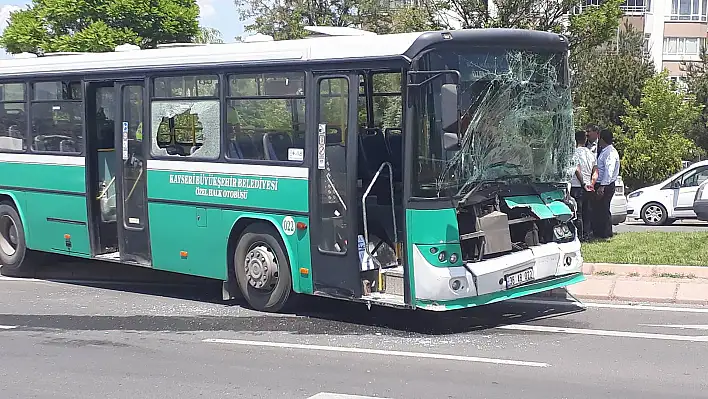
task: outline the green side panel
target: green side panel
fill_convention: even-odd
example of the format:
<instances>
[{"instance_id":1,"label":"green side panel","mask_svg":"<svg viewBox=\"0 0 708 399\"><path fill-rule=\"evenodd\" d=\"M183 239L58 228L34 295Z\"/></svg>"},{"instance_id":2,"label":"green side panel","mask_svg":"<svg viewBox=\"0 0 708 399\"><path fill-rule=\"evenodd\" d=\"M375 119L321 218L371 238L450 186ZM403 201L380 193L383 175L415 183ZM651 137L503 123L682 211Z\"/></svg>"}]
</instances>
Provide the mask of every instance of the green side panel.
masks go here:
<instances>
[{"instance_id":1,"label":"green side panel","mask_svg":"<svg viewBox=\"0 0 708 399\"><path fill-rule=\"evenodd\" d=\"M26 198L27 229L31 230L31 238L27 244L30 249L49 251L78 256L90 256L91 251L88 230L86 203L85 197L28 192ZM65 238L66 234L70 235L70 246L68 246Z\"/></svg>"},{"instance_id":2,"label":"green side panel","mask_svg":"<svg viewBox=\"0 0 708 399\"><path fill-rule=\"evenodd\" d=\"M413 266L414 253L413 249L415 244L411 243L411 237L410 233L412 230L413 221L415 217L417 210L410 209L406 209L406 230L407 234L406 241L406 265L408 268L409 273L408 274L409 278L407 282L410 293L410 297L413 301L413 305L415 306L414 298L416 298L415 283L415 269Z\"/></svg>"},{"instance_id":3,"label":"green side panel","mask_svg":"<svg viewBox=\"0 0 708 399\"><path fill-rule=\"evenodd\" d=\"M78 193L83 194L86 192L85 183L85 168L82 166L72 166L52 165L28 164L4 162L0 162L0 186L21 188L38 189Z\"/></svg>"},{"instance_id":4,"label":"green side panel","mask_svg":"<svg viewBox=\"0 0 708 399\"><path fill-rule=\"evenodd\" d=\"M308 180L296 179L194 173L151 170L148 174L148 195L151 200L158 199L199 203L201 205L150 202L149 207L151 245L154 268L163 270L224 280L228 278L228 261L233 254L228 253L229 238L235 226L244 227L240 221L244 218L248 219L247 223L258 220L267 222L277 229L284 243L291 265L294 290L300 293L312 293L309 230L297 231L288 237L283 230L283 219L288 216L288 211L299 213L308 211ZM309 224L308 218L304 216L289 215L294 221ZM255 208L264 208L263 213L251 210ZM279 214L268 213L268 210L279 210ZM308 272L301 275L300 268L306 268ZM181 252L187 252L187 257L182 257ZM197 219L197 214L206 216ZM249 210L238 210L240 206Z\"/></svg>"},{"instance_id":5,"label":"green side panel","mask_svg":"<svg viewBox=\"0 0 708 399\"><path fill-rule=\"evenodd\" d=\"M298 179L246 176L219 174L204 174L188 172L175 172L151 170L148 173L148 197L152 199L170 199L216 205L239 206L277 210L283 210L304 212L308 211L308 181L304 179Z\"/></svg>"},{"instance_id":6,"label":"green side panel","mask_svg":"<svg viewBox=\"0 0 708 399\"><path fill-rule=\"evenodd\" d=\"M572 213L568 206L561 202L554 199L546 204L540 196L530 195L528 196L524 196L504 197L503 199L509 208L524 207L529 207L534 214L541 219L549 219L563 215L571 215Z\"/></svg>"},{"instance_id":7,"label":"green side panel","mask_svg":"<svg viewBox=\"0 0 708 399\"><path fill-rule=\"evenodd\" d=\"M548 204L548 208L552 211L554 215L560 216L563 215L572 215L572 211L570 209L565 203L559 201L555 201Z\"/></svg>"},{"instance_id":8,"label":"green side panel","mask_svg":"<svg viewBox=\"0 0 708 399\"><path fill-rule=\"evenodd\" d=\"M311 245L309 228L303 231L296 230L297 258L291 258L291 265L293 272L293 284L295 292L306 294L312 294L314 291L312 278ZM308 217L299 216L293 217L296 223L302 222L309 226L311 225ZM300 268L307 268L309 273L305 274L300 273ZM294 245L291 238L291 245Z\"/></svg>"},{"instance_id":9,"label":"green side panel","mask_svg":"<svg viewBox=\"0 0 708 399\"><path fill-rule=\"evenodd\" d=\"M560 201L564 199L565 195L563 191L561 190L556 190L552 191L546 192L540 194L541 197L546 204L550 203L554 201Z\"/></svg>"},{"instance_id":10,"label":"green side panel","mask_svg":"<svg viewBox=\"0 0 708 399\"><path fill-rule=\"evenodd\" d=\"M448 252L448 256L454 251L460 254L458 222L455 209L449 207L448 209L428 210L406 209L406 246L407 257L409 268L409 279L408 284L412 299L416 297L415 288L415 270L412 266L413 252L414 245L418 245L423 253L431 264L443 266L438 260L436 255L430 259L430 247L435 246ZM449 262L446 266L450 267Z\"/></svg>"},{"instance_id":11,"label":"green side panel","mask_svg":"<svg viewBox=\"0 0 708 399\"><path fill-rule=\"evenodd\" d=\"M311 271L310 264L309 235L308 231L297 231L289 236L284 233L282 227L285 216L260 213L225 210L214 207L206 207L172 204L150 203L149 207L150 217L150 235L154 268L160 270L224 280L228 278L228 260L233 254L228 254L228 241L232 230L239 220L250 219L246 222L262 221L270 224L281 234L291 265L291 273L295 291L301 293L313 293L311 273L301 274L299 268L304 267ZM295 222L310 223L306 217L292 216ZM183 257L181 252L186 252L187 256Z\"/></svg>"},{"instance_id":12,"label":"green side panel","mask_svg":"<svg viewBox=\"0 0 708 399\"><path fill-rule=\"evenodd\" d=\"M226 280L226 244L228 237L223 228L222 213L221 209L200 207L186 205L151 203L148 206L150 225L150 238L153 263L155 269ZM188 253L186 257L180 256L183 251Z\"/></svg>"},{"instance_id":13,"label":"green side panel","mask_svg":"<svg viewBox=\"0 0 708 399\"><path fill-rule=\"evenodd\" d=\"M81 166L44 165L0 162L0 186L14 187L6 192L16 199L25 229L28 248L35 250L54 252L83 257L90 257L90 250L85 193L85 169ZM50 190L76 193L81 195L73 195L37 192L28 190ZM70 235L70 246L67 246L66 234Z\"/></svg>"},{"instance_id":14,"label":"green side panel","mask_svg":"<svg viewBox=\"0 0 708 399\"><path fill-rule=\"evenodd\" d=\"M510 208L523 207L529 207L536 216L541 219L549 219L555 217L553 213L539 196L517 196L513 197L508 197L502 198Z\"/></svg>"},{"instance_id":15,"label":"green side panel","mask_svg":"<svg viewBox=\"0 0 708 399\"><path fill-rule=\"evenodd\" d=\"M455 209L449 208L450 209L424 210L407 209L407 241L409 245L414 244L429 244L452 243L459 243L459 234L457 218Z\"/></svg>"},{"instance_id":16,"label":"green side panel","mask_svg":"<svg viewBox=\"0 0 708 399\"><path fill-rule=\"evenodd\" d=\"M424 258L431 265L437 267L458 267L463 265L461 253L461 245L454 243L445 243L447 244L425 245L416 245ZM443 252L445 252L445 260L441 263L439 256ZM449 260L454 253L457 259L454 263Z\"/></svg>"},{"instance_id":17,"label":"green side panel","mask_svg":"<svg viewBox=\"0 0 708 399\"><path fill-rule=\"evenodd\" d=\"M417 307L429 310L455 310L495 303L538 293L550 290L564 287L584 281L586 277L581 273L577 273L570 275L561 277L519 287L509 290L492 293L480 296L463 298L449 301L416 300Z\"/></svg>"}]
</instances>

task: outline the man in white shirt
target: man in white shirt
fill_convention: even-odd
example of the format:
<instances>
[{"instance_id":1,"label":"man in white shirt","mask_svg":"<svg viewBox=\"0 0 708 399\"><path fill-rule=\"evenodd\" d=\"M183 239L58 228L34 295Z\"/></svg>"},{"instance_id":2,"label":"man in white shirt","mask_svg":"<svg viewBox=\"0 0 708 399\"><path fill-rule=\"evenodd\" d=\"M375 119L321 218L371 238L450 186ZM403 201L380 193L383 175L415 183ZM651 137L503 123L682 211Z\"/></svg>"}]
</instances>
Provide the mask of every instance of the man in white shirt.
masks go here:
<instances>
[{"instance_id":1,"label":"man in white shirt","mask_svg":"<svg viewBox=\"0 0 708 399\"><path fill-rule=\"evenodd\" d=\"M598 180L596 186L597 195L594 210L595 217L593 223L593 229L595 237L602 238L609 238L613 236L612 229L610 209L610 204L615 191L615 183L619 175L620 167L620 160L619 155L613 145L613 133L607 129L600 130L599 147L599 153L597 161L598 173Z\"/></svg>"},{"instance_id":2,"label":"man in white shirt","mask_svg":"<svg viewBox=\"0 0 708 399\"><path fill-rule=\"evenodd\" d=\"M574 157L576 169L571 179L571 196L576 200L577 206L577 216L575 222L578 237L584 241L588 239L588 236L591 231L591 217L590 201L596 180L598 176L597 171L596 157L590 149L586 147L586 135L585 131L580 130L575 133L576 147Z\"/></svg>"}]
</instances>

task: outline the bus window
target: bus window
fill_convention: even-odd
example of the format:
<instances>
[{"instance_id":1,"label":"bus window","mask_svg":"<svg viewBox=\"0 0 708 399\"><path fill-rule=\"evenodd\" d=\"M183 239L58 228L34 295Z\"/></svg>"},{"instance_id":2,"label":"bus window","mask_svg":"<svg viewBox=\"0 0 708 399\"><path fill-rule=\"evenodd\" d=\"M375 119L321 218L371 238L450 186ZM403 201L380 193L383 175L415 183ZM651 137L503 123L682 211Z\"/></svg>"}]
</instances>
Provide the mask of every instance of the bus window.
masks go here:
<instances>
[{"instance_id":1,"label":"bus window","mask_svg":"<svg viewBox=\"0 0 708 399\"><path fill-rule=\"evenodd\" d=\"M220 103L218 99L218 76L194 76L155 78L153 88L153 99L151 103L151 151L153 155L160 156L189 157L212 159L218 158L220 151Z\"/></svg>"},{"instance_id":2,"label":"bus window","mask_svg":"<svg viewBox=\"0 0 708 399\"><path fill-rule=\"evenodd\" d=\"M277 73L238 75L229 76L229 89L227 104L228 147L226 153L229 159L247 159L281 161L296 163L302 163L304 158L305 140L305 106L304 73L296 72L294 73Z\"/></svg>"},{"instance_id":3,"label":"bus window","mask_svg":"<svg viewBox=\"0 0 708 399\"><path fill-rule=\"evenodd\" d=\"M399 72L394 73L377 73L373 74L373 95L374 125L380 128L401 128L402 124L402 106L401 83L402 74Z\"/></svg>"},{"instance_id":4,"label":"bus window","mask_svg":"<svg viewBox=\"0 0 708 399\"><path fill-rule=\"evenodd\" d=\"M25 96L25 85L22 83L13 83L9 84L0 84L0 150L23 151L26 149L26 140L27 126Z\"/></svg>"},{"instance_id":5,"label":"bus window","mask_svg":"<svg viewBox=\"0 0 708 399\"><path fill-rule=\"evenodd\" d=\"M75 81L56 81L34 83L33 97L31 108L32 131L31 136L31 147L33 151L44 152L69 153L78 154L83 151L83 102L81 82Z\"/></svg>"}]
</instances>

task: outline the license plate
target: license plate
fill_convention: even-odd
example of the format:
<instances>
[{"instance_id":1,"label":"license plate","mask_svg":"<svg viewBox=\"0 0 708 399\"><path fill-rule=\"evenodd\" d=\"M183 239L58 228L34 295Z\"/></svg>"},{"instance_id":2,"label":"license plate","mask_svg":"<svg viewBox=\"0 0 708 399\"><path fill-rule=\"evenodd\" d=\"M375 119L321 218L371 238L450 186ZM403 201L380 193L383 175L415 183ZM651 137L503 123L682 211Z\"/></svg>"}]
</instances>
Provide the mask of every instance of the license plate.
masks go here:
<instances>
[{"instance_id":1,"label":"license plate","mask_svg":"<svg viewBox=\"0 0 708 399\"><path fill-rule=\"evenodd\" d=\"M505 276L506 284L507 289L509 289L521 285L530 281L534 280L533 268L529 268L518 272Z\"/></svg>"}]
</instances>

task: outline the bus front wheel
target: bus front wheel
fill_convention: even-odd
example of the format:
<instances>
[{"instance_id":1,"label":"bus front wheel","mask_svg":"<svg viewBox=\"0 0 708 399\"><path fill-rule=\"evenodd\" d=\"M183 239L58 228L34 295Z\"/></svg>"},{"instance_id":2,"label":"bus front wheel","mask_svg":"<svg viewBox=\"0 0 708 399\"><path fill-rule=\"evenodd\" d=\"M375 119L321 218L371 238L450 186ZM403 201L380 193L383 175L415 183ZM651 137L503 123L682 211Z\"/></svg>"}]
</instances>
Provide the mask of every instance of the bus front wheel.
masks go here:
<instances>
[{"instance_id":1,"label":"bus front wheel","mask_svg":"<svg viewBox=\"0 0 708 399\"><path fill-rule=\"evenodd\" d=\"M3 202L0 206L0 271L3 275L17 277L32 277L34 272L33 267L33 263L28 259L30 254L26 246L24 228L20 217L15 208L10 204Z\"/></svg>"},{"instance_id":2,"label":"bus front wheel","mask_svg":"<svg viewBox=\"0 0 708 399\"><path fill-rule=\"evenodd\" d=\"M277 312L282 310L291 303L295 294L292 288L292 281L289 262L284 250L284 246L280 237L275 229L263 223L255 223L246 227L239 239L234 256L235 274L240 290L251 307L259 311L272 312Z\"/></svg>"}]
</instances>

